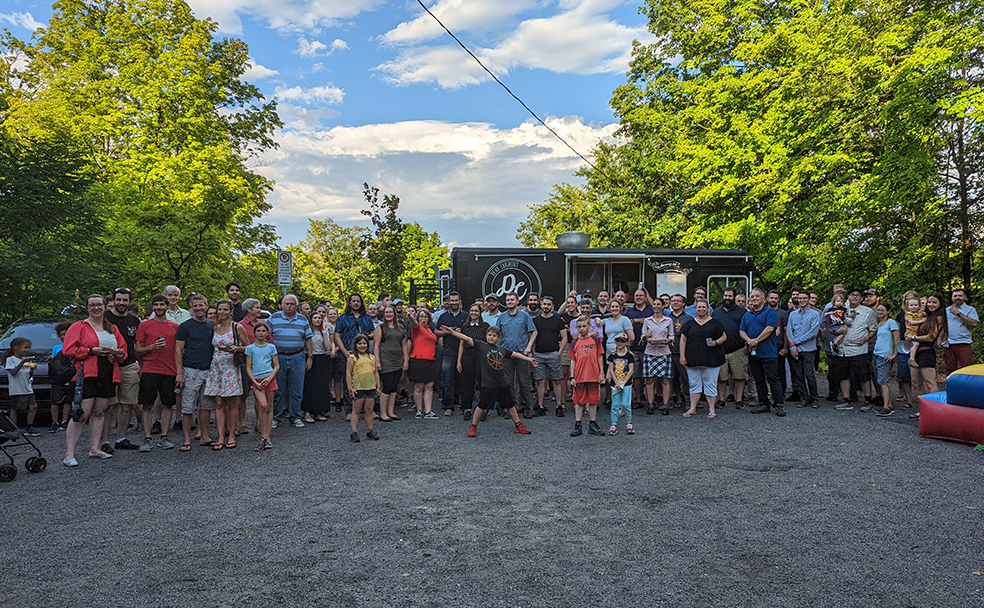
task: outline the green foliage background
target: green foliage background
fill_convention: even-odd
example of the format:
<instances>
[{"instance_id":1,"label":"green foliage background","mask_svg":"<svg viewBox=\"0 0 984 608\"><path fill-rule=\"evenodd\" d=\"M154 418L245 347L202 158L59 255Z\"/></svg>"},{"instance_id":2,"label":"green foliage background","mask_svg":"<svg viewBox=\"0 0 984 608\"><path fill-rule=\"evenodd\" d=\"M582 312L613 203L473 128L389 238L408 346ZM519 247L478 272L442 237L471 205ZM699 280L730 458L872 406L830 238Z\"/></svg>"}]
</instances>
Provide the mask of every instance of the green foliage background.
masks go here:
<instances>
[{"instance_id":1,"label":"green foliage background","mask_svg":"<svg viewBox=\"0 0 984 608\"><path fill-rule=\"evenodd\" d=\"M788 1L712 0L648 0L641 9L659 43L635 46L626 84L614 91L611 104L621 124L615 140L599 143L593 152L594 166L579 171L584 185L558 184L545 203L532 207L518 234L526 246L553 246L555 235L568 229L589 232L598 247L734 247L751 252L765 282L785 289L797 283L826 291L835 283L878 287L895 296L911 288L924 292L962 286L974 292L984 277L984 264L977 244L983 235L980 197L981 117L981 3L927 3L887 0Z\"/></svg>"},{"instance_id":2,"label":"green foliage background","mask_svg":"<svg viewBox=\"0 0 984 608\"><path fill-rule=\"evenodd\" d=\"M231 279L240 283L245 297L256 297L270 304L281 294L275 283L277 236L273 227L261 221L270 208L267 198L274 184L251 169L258 155L276 146L275 133L282 126L274 101L266 101L258 88L241 79L250 64L247 46L239 39L217 38L215 21L197 19L183 0L57 0L49 23L24 42L4 30L0 45L0 324L31 315L55 314L89 293L104 293L123 285L136 291L136 301L144 304L169 283L213 298L224 296L224 287ZM341 228L330 220L313 223L306 239L297 246L296 290L303 298L340 300L341 295L356 288L366 293L404 289L409 276L426 276L431 264L447 265L447 253L438 236L397 218L394 210L373 234L363 228Z\"/></svg>"}]
</instances>

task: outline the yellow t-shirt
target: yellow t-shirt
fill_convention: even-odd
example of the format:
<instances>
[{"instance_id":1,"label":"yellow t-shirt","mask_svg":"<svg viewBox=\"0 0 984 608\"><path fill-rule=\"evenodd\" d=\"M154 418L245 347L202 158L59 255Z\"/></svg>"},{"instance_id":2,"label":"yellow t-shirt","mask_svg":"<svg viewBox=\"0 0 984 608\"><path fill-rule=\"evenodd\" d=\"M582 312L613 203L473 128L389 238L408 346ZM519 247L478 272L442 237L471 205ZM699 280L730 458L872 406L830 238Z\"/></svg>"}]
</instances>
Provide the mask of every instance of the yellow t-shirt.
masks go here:
<instances>
[{"instance_id":1,"label":"yellow t-shirt","mask_svg":"<svg viewBox=\"0 0 984 608\"><path fill-rule=\"evenodd\" d=\"M353 376L353 382L355 390L359 391L372 390L376 390L375 371L375 360L373 355L369 355L358 357L353 354L348 357L354 361Z\"/></svg>"}]
</instances>

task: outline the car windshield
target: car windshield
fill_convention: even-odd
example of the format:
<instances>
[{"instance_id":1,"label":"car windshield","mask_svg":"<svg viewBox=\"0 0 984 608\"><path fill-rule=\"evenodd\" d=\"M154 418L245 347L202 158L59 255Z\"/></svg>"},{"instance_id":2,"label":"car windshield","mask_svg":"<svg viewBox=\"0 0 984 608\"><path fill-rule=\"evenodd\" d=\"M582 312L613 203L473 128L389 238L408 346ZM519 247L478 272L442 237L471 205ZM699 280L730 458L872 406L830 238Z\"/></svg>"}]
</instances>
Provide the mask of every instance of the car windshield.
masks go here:
<instances>
[{"instance_id":1,"label":"car windshield","mask_svg":"<svg viewBox=\"0 0 984 608\"><path fill-rule=\"evenodd\" d=\"M32 342L31 352L40 355L49 355L55 345L60 344L55 329L57 322L27 322L13 325L6 330L0 338L0 349L7 349L14 338L21 337L26 338Z\"/></svg>"}]
</instances>

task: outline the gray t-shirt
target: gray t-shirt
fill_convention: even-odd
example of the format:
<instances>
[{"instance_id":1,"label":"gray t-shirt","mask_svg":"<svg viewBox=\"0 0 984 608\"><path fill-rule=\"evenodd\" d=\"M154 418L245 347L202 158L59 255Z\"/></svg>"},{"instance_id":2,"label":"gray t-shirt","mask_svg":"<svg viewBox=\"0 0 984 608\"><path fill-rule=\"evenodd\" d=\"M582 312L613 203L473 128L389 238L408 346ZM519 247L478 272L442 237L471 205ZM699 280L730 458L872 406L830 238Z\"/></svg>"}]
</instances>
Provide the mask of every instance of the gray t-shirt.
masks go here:
<instances>
[{"instance_id":1,"label":"gray t-shirt","mask_svg":"<svg viewBox=\"0 0 984 608\"><path fill-rule=\"evenodd\" d=\"M616 351L615 336L623 334L627 336L629 331L632 331L632 325L631 320L622 315L618 320L611 318L606 318L602 320L606 342L606 353L611 354Z\"/></svg>"}]
</instances>

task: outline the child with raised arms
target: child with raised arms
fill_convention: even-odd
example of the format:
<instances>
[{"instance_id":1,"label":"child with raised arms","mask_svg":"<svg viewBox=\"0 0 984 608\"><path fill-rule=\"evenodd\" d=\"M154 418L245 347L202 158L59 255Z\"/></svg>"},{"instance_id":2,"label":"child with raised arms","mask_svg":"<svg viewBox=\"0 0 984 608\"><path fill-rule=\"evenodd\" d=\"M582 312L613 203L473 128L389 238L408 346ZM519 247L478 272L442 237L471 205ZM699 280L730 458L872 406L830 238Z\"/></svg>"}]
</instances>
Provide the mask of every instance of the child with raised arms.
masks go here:
<instances>
[{"instance_id":1,"label":"child with raised arms","mask_svg":"<svg viewBox=\"0 0 984 608\"><path fill-rule=\"evenodd\" d=\"M276 376L279 370L279 363L276 346L268 342L270 335L270 328L266 321L256 320L254 324L254 332L255 342L245 348L246 362L246 371L252 386L256 400L257 422L260 431L261 437L255 449L257 451L273 448L270 436L272 427L274 394L277 389Z\"/></svg>"},{"instance_id":2,"label":"child with raised arms","mask_svg":"<svg viewBox=\"0 0 984 608\"><path fill-rule=\"evenodd\" d=\"M512 398L511 386L505 371L506 359L513 358L530 362L533 367L537 367L538 363L535 359L510 350L498 344L502 336L502 329L493 325L486 330L486 341L476 340L452 328L442 325L441 330L474 347L479 353L479 362L481 370L481 386L479 403L472 415L472 420L467 433L467 437L477 437L477 425L484 411L494 408L497 401L508 414L514 423L514 432L518 434L530 434L531 432L520 420Z\"/></svg>"},{"instance_id":3,"label":"child with raised arms","mask_svg":"<svg viewBox=\"0 0 984 608\"><path fill-rule=\"evenodd\" d=\"M575 426L570 436L574 437L582 435L582 420L583 414L586 408L589 414L589 435L604 435L596 421L597 407L600 397L600 385L605 381L604 366L605 348L600 339L589 335L591 318L587 315L581 315L577 320L578 338L571 344L568 355L571 361L571 374L570 379L573 390L572 400L575 406Z\"/></svg>"},{"instance_id":4,"label":"child with raised arms","mask_svg":"<svg viewBox=\"0 0 984 608\"><path fill-rule=\"evenodd\" d=\"M367 426L366 438L372 440L378 440L380 436L374 431L373 424L374 403L380 387L380 377L375 365L375 357L369 353L369 340L367 336L360 333L353 340L353 353L349 355L347 363L347 383L353 407L350 418L351 428L350 442L359 444L360 440L357 426L360 412L364 412Z\"/></svg>"}]
</instances>

